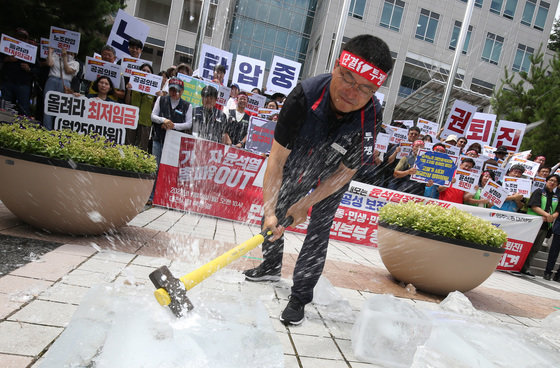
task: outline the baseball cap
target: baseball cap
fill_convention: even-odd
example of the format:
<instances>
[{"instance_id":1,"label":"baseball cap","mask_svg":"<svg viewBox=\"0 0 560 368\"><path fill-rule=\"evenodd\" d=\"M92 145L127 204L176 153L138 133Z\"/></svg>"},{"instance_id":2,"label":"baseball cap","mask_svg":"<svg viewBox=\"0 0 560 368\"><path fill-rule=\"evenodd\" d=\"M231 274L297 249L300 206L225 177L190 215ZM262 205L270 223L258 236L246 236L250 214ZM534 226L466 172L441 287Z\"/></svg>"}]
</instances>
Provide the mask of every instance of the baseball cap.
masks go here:
<instances>
[{"instance_id":1,"label":"baseball cap","mask_svg":"<svg viewBox=\"0 0 560 368\"><path fill-rule=\"evenodd\" d=\"M182 92L184 88L184 84L183 81L177 78L173 78L169 80L168 85L169 89L174 88L178 91L181 92Z\"/></svg>"},{"instance_id":2,"label":"baseball cap","mask_svg":"<svg viewBox=\"0 0 560 368\"><path fill-rule=\"evenodd\" d=\"M507 154L508 152L507 148L504 146L500 146L493 152L496 153L502 153Z\"/></svg>"},{"instance_id":3,"label":"baseball cap","mask_svg":"<svg viewBox=\"0 0 560 368\"><path fill-rule=\"evenodd\" d=\"M448 136L445 140L445 142L449 142L452 141L457 142L457 136L452 134Z\"/></svg>"},{"instance_id":4,"label":"baseball cap","mask_svg":"<svg viewBox=\"0 0 560 368\"><path fill-rule=\"evenodd\" d=\"M218 94L218 91L212 86L205 86L201 91L201 96L204 97L212 97L217 98Z\"/></svg>"}]
</instances>

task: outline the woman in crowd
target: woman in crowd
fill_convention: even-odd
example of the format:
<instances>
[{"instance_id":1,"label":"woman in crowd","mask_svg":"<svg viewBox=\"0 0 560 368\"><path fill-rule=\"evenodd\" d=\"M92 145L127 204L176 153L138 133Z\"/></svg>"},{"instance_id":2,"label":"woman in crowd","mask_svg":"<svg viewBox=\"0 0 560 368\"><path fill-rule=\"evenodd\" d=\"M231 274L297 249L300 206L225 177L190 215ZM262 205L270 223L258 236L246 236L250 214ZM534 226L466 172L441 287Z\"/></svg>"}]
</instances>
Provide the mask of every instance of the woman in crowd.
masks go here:
<instances>
[{"instance_id":1,"label":"woman in crowd","mask_svg":"<svg viewBox=\"0 0 560 368\"><path fill-rule=\"evenodd\" d=\"M114 102L114 100L109 97L114 95L115 91L114 86L110 78L104 76L100 76L93 82L92 88L95 93L91 94L91 93L86 94L86 97L91 98L96 98L101 100L106 101Z\"/></svg>"},{"instance_id":2,"label":"woman in crowd","mask_svg":"<svg viewBox=\"0 0 560 368\"><path fill-rule=\"evenodd\" d=\"M491 203L487 199L481 198L481 194L482 190L490 179L495 180L495 172L487 170L481 174L478 185L474 194L470 193L465 194L464 203L469 205L487 208L491 207Z\"/></svg>"},{"instance_id":3,"label":"woman in crowd","mask_svg":"<svg viewBox=\"0 0 560 368\"><path fill-rule=\"evenodd\" d=\"M49 47L47 61L47 65L50 67L49 76L44 89L44 95L46 96L49 91L67 92L70 93L70 83L72 79L77 73L79 69L79 65L78 61L74 60L74 54L63 49L60 56ZM45 129L52 130L54 126L54 116L50 115L45 115L44 120Z\"/></svg>"},{"instance_id":4,"label":"woman in crowd","mask_svg":"<svg viewBox=\"0 0 560 368\"><path fill-rule=\"evenodd\" d=\"M132 86L129 82L127 86L125 98L125 103L135 106L139 108L139 117L138 124L136 129L126 129L126 135L125 144L134 145L146 151L148 151L149 138L152 125L151 115L153 106L155 100L155 96L149 94L131 90ZM148 64L146 63L140 66L140 71L147 73L153 74L153 68Z\"/></svg>"},{"instance_id":5,"label":"woman in crowd","mask_svg":"<svg viewBox=\"0 0 560 368\"><path fill-rule=\"evenodd\" d=\"M479 143L475 142L474 142L467 148L466 152L472 151L474 150L479 156L482 152L482 147Z\"/></svg>"},{"instance_id":6,"label":"woman in crowd","mask_svg":"<svg viewBox=\"0 0 560 368\"><path fill-rule=\"evenodd\" d=\"M266 109L270 109L277 110L279 109L278 103L277 102L273 100L269 100L266 104L265 107Z\"/></svg>"}]
</instances>

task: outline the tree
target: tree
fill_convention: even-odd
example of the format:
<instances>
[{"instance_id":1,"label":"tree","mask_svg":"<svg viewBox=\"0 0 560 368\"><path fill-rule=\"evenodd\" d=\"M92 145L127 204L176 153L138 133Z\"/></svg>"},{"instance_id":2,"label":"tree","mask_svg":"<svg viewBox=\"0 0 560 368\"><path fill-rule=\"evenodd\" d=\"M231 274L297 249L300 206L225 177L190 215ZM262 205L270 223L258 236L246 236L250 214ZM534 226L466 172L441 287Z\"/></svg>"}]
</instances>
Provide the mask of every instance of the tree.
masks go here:
<instances>
[{"instance_id":1,"label":"tree","mask_svg":"<svg viewBox=\"0 0 560 368\"><path fill-rule=\"evenodd\" d=\"M560 51L560 18L557 18L554 23L552 32L550 36L549 42L547 46L548 48L549 49L553 51L558 52Z\"/></svg>"},{"instance_id":2,"label":"tree","mask_svg":"<svg viewBox=\"0 0 560 368\"><path fill-rule=\"evenodd\" d=\"M73 0L18 0L16 1L5 1L1 7L0 16L0 32L9 35L13 35L17 27L25 28L29 33L32 39L39 41L39 37L48 37L51 25L79 32L81 33L79 58L83 60L87 56L91 56L94 52L98 52L105 43L109 35L112 24L111 15L116 13L120 8L125 8L125 0L97 0L93 1Z\"/></svg>"},{"instance_id":3,"label":"tree","mask_svg":"<svg viewBox=\"0 0 560 368\"><path fill-rule=\"evenodd\" d=\"M543 53L540 48L531 58L531 64L529 72L509 73L506 69L504 78L499 89L495 90L491 100L492 107L498 119L513 121L527 124L541 122L539 126L525 133L521 147L522 150L532 150L533 155L543 155L547 157L547 163L553 165L560 161L560 139L559 135L560 129L560 60L559 53L555 53L554 58L545 66Z\"/></svg>"}]
</instances>

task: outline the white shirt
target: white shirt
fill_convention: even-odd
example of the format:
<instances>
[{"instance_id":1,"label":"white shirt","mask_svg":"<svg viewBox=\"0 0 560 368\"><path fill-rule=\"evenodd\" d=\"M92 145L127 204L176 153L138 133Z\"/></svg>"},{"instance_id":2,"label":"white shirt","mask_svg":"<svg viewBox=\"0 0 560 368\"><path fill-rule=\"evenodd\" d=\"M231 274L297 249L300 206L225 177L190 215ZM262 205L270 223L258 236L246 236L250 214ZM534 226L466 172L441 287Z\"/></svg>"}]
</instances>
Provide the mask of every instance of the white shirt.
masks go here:
<instances>
[{"instance_id":1,"label":"white shirt","mask_svg":"<svg viewBox=\"0 0 560 368\"><path fill-rule=\"evenodd\" d=\"M183 123L175 124L174 126L174 130L187 130L192 128L192 105L189 103L189 107L186 114L185 114ZM163 124L163 123L167 118L159 116L160 112L160 100L162 96L159 96L156 101L153 108L151 115L151 119L153 123L159 124ZM179 100L175 100L171 99L171 106L173 109L176 108L179 103Z\"/></svg>"},{"instance_id":2,"label":"white shirt","mask_svg":"<svg viewBox=\"0 0 560 368\"><path fill-rule=\"evenodd\" d=\"M62 75L64 80L71 81L76 74L79 69L79 63L70 56L67 56L67 63L72 70L73 70L73 74L67 74L64 70L64 65L61 57L57 53L53 51L52 54L52 58L54 62L53 66L50 67L49 76L60 78L61 76L61 65L62 67Z\"/></svg>"}]
</instances>

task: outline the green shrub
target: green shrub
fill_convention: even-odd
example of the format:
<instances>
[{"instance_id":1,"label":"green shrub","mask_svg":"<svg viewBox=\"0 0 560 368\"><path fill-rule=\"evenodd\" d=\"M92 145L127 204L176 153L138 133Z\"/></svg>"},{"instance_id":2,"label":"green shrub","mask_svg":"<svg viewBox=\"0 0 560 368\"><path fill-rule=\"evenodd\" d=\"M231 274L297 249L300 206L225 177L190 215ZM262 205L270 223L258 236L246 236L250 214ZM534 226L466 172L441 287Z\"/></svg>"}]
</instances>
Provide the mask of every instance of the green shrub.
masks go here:
<instances>
[{"instance_id":1,"label":"green shrub","mask_svg":"<svg viewBox=\"0 0 560 368\"><path fill-rule=\"evenodd\" d=\"M408 202L394 203L390 203L381 208L379 212L380 220L389 224L455 239L460 239L476 243L499 248L503 246L507 239L507 234L502 230L494 226L490 222L454 207L449 209L433 204L426 205L421 203L417 203L413 201Z\"/></svg>"},{"instance_id":2,"label":"green shrub","mask_svg":"<svg viewBox=\"0 0 560 368\"><path fill-rule=\"evenodd\" d=\"M119 145L95 133L84 135L69 130L53 131L48 131L37 125L31 123L24 118L18 118L12 123L0 122L0 147L11 149L21 152L40 155L55 159L70 160L79 163L141 173L156 173L156 162L155 157L137 147L130 145Z\"/></svg>"}]
</instances>

